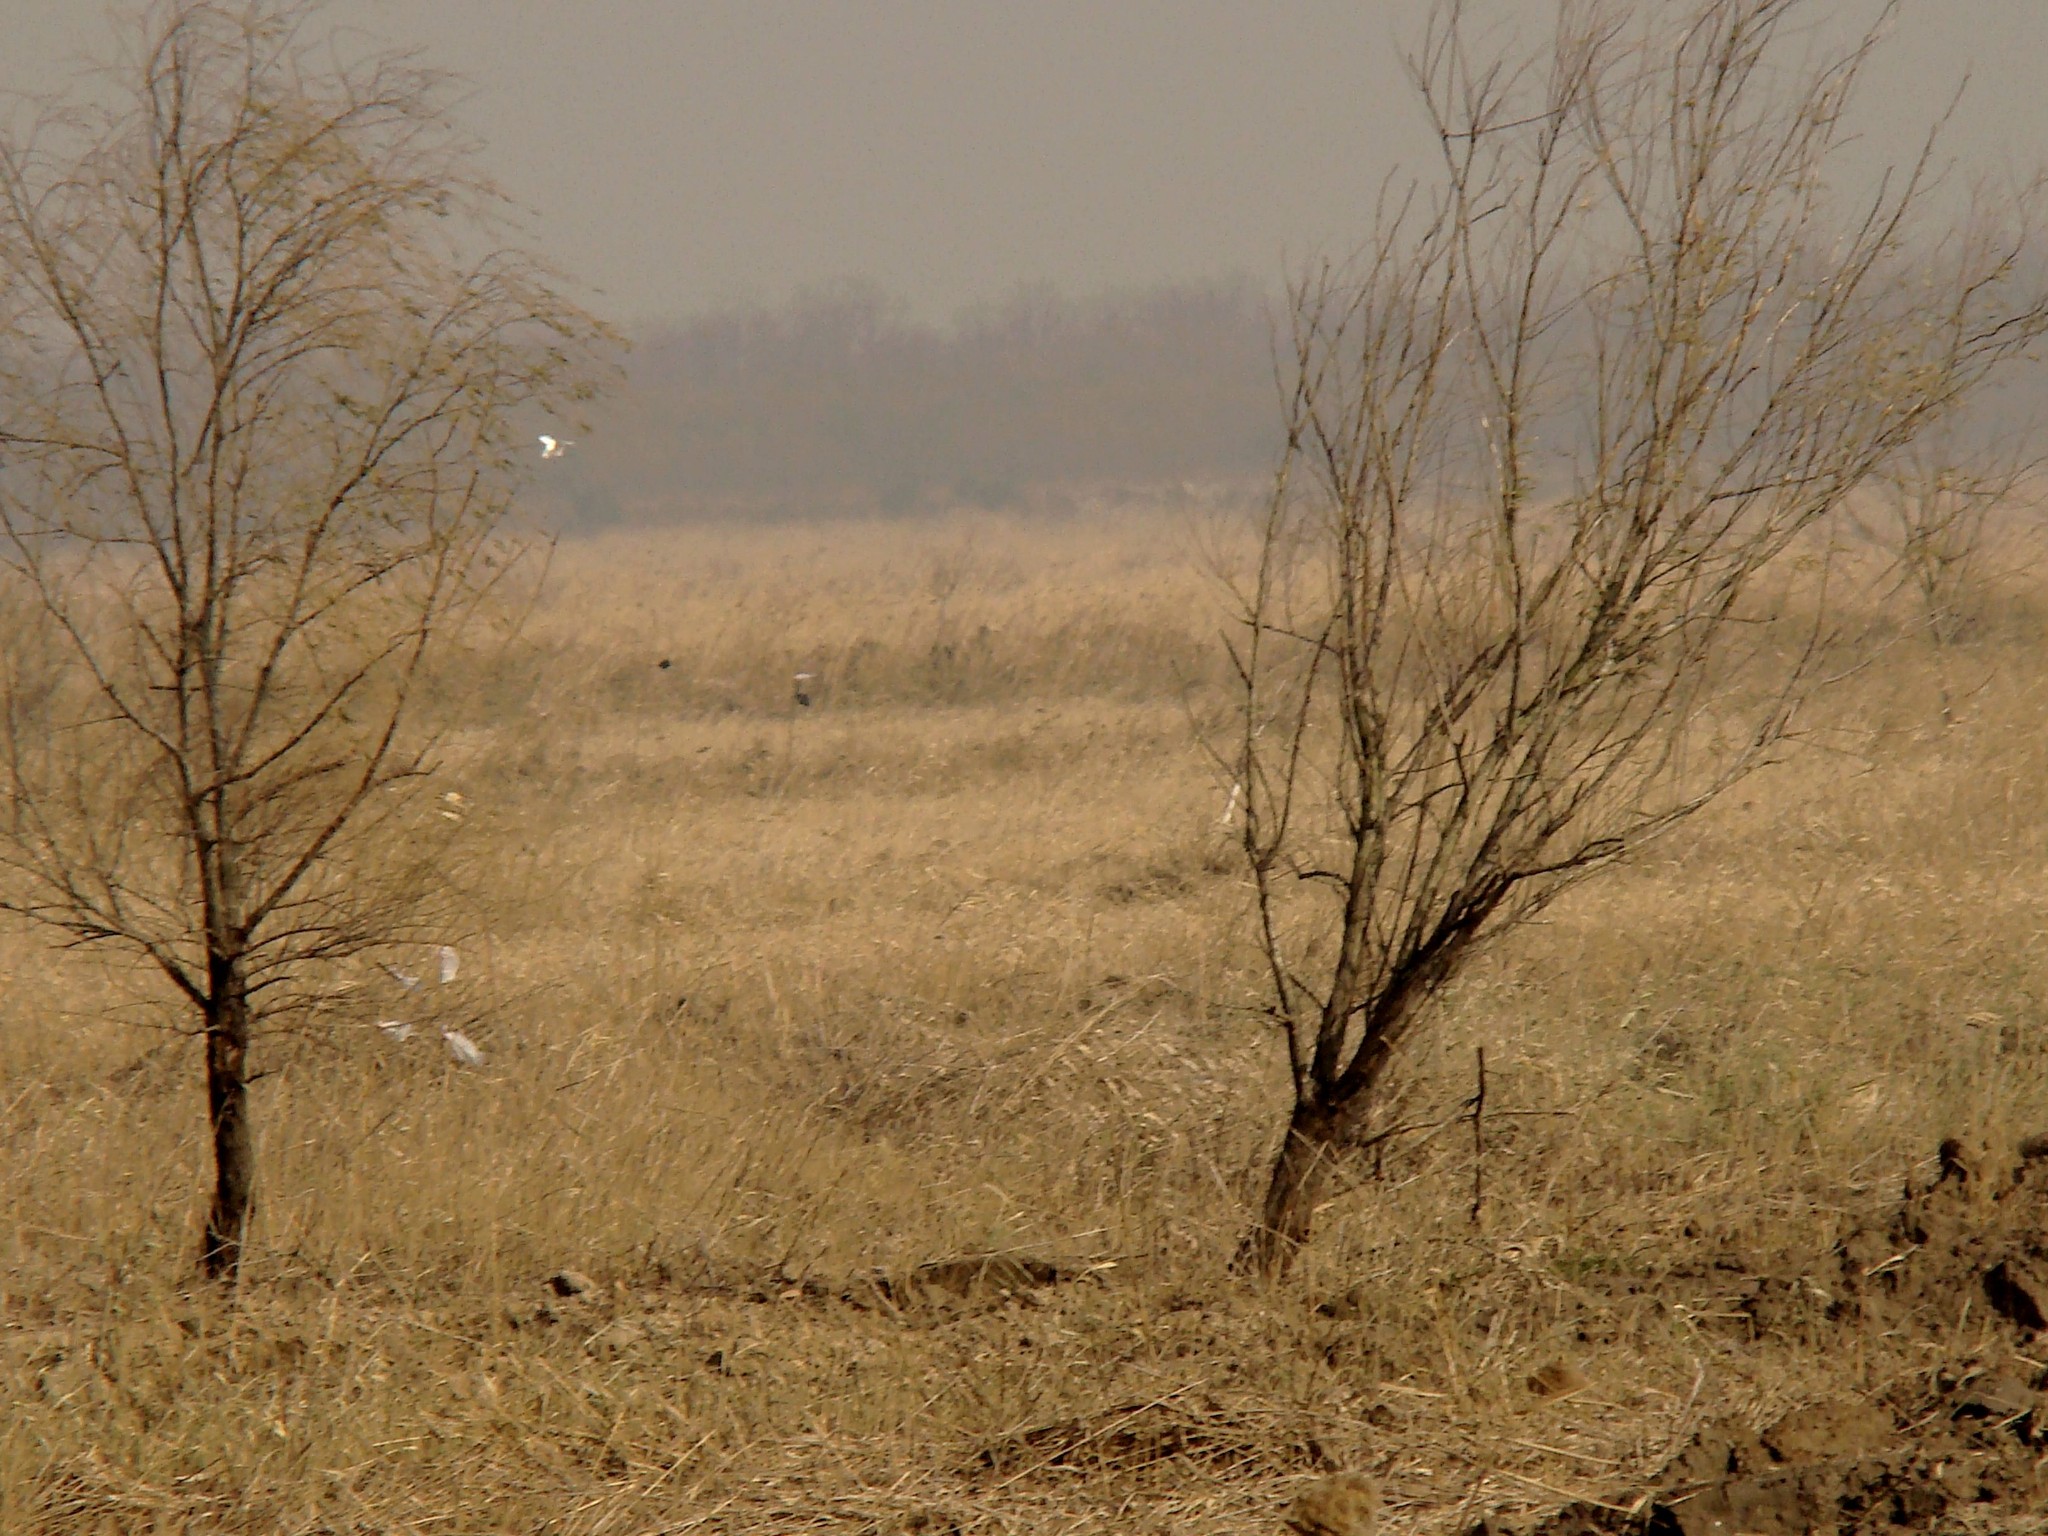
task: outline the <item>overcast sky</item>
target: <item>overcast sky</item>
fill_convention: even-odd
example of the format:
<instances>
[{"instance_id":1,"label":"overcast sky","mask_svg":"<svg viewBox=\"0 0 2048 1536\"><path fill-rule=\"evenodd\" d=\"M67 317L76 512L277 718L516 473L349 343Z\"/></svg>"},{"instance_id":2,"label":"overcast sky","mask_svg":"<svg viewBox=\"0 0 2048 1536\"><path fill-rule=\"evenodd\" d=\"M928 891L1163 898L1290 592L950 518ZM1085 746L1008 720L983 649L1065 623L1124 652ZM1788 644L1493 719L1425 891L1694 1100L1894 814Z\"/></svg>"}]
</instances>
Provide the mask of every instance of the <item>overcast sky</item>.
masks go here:
<instances>
[{"instance_id":1,"label":"overcast sky","mask_svg":"<svg viewBox=\"0 0 2048 1536\"><path fill-rule=\"evenodd\" d=\"M933 317L1040 280L1077 292L1238 272L1272 280L1286 258L1357 243L1379 178L1426 148L1398 63L1398 45L1416 37L1428 0L478 0L332 0L330 16L375 43L416 49L472 82L462 116L486 144L489 170L530 212L534 239L551 258L602 293L605 311L630 324L734 301L773 301L844 276L870 277ZM1901 152L1967 73L1973 77L1950 146L1968 166L2011 172L2048 153L2048 0L1921 0L1908 5L1870 86L1865 159ZM59 86L72 56L107 32L93 0L0 0L7 22L0 90ZM1549 15L1552 0L1472 0L1475 13L1510 20ZM1842 24L1871 12L1871 0L1816 0L1815 14Z\"/></svg>"}]
</instances>

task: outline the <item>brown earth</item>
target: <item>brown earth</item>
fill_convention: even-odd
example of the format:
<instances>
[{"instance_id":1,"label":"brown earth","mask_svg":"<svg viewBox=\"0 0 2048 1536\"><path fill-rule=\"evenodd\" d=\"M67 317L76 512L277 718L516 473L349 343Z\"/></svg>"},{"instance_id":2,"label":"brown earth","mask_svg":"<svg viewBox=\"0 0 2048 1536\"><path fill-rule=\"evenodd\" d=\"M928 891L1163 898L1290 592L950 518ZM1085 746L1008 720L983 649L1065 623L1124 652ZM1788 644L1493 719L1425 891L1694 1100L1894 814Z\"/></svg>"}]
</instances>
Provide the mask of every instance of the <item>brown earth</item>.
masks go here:
<instances>
[{"instance_id":1,"label":"brown earth","mask_svg":"<svg viewBox=\"0 0 2048 1536\"><path fill-rule=\"evenodd\" d=\"M1876 1401L1845 1398L1796 1407L1759 1434L1727 1421L1699 1430L1648 1489L1628 1489L1572 1504L1524 1528L1529 1536L1581 1536L1626 1532L1654 1536L1862 1536L1905 1531L2026 1529L2048 1502L2048 1417L2041 1412L2048 1371L2031 1353L2048 1298L2048 1169L2040 1159L2043 1138L2027 1138L2016 1157L2004 1165L1952 1138L1939 1148L1937 1176L1925 1188L1908 1188L1887 1219L1855 1227L1835 1248L1840 1290L1829 1301L1809 1282L1746 1274L1732 1257L1716 1261L1724 1289L1739 1299L1732 1313L1760 1338L1784 1329L1834 1328L1846 1344L1872 1330L1932 1339L1977 1315L1985 1326L1978 1357ZM1472 1527L1469 1536L1498 1536L1517 1527L1492 1516Z\"/></svg>"}]
</instances>

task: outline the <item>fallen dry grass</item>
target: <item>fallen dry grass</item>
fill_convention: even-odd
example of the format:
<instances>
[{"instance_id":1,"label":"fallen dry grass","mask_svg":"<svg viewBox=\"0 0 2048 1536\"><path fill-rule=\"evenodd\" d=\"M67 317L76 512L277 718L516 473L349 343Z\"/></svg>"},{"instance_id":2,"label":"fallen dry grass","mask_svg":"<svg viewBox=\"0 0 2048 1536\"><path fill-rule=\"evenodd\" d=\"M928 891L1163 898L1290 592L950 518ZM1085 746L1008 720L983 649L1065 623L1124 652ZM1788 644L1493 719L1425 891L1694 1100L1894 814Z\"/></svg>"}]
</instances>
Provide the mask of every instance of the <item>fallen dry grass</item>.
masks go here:
<instances>
[{"instance_id":1,"label":"fallen dry grass","mask_svg":"<svg viewBox=\"0 0 2048 1536\"><path fill-rule=\"evenodd\" d=\"M497 663L455 680L442 700L461 972L447 987L373 993L361 1019L275 1044L257 1095L264 1178L253 1262L232 1304L190 1287L204 1150L198 1059L123 968L7 935L0 995L0 1531L1203 1532L1275 1530L1289 1499L1332 1466L1374 1475L1393 1531L1442 1531L1647 1485L1701 1426L1728 1417L1757 1429L1811 1398L1886 1395L2013 1347L1980 1300L1919 1331L1831 1324L1836 1242L1885 1213L1949 1134L1999 1145L2048 1125L2048 761L2039 632L2048 594L2008 595L1947 662L1971 691L1956 727L1939 728L1935 658L1907 632L1838 689L1800 750L1647 860L1584 887L1468 975L1405 1073L1416 1131L1324 1209L1319 1241L1287 1283L1258 1289L1225 1273L1284 1091L1244 933L1244 890L1218 818L1228 790L1192 743L1224 706L1213 598L1169 519L1110 528L983 522L618 537L562 549L548 593ZM1490 1072L1481 1208L1464 1101L1479 1045ZM487 1055L470 1071L440 1052L435 1025L460 1026ZM918 1266L991 1253L1040 1261L987 1273ZM417 1024L404 1044L373 1027L381 1016Z\"/></svg>"}]
</instances>

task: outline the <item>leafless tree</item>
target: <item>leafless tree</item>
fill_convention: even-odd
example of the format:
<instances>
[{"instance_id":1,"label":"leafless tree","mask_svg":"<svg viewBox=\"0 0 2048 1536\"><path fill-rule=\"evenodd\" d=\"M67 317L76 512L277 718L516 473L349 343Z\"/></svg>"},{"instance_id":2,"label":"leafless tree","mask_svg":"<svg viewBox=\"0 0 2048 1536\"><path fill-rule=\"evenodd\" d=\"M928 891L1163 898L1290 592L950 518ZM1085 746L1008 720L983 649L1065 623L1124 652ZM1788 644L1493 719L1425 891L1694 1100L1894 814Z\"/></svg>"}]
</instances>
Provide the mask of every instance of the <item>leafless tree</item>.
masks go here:
<instances>
[{"instance_id":1,"label":"leafless tree","mask_svg":"<svg viewBox=\"0 0 2048 1536\"><path fill-rule=\"evenodd\" d=\"M266 1030L305 1013L339 962L408 935L422 872L405 839L432 757L417 705L438 652L505 570L501 527L515 483L516 416L582 392L599 330L529 259L484 247L498 219L441 107L442 81L402 60L350 61L309 35L309 6L176 0L148 11L112 107L51 116L0 146L0 607L10 634L0 673L0 905L80 945L125 947L163 977L202 1037L215 1176L200 1262L210 1276L233 1278L240 1264L256 1176L249 1092L253 1049Z\"/></svg>"},{"instance_id":2,"label":"leafless tree","mask_svg":"<svg viewBox=\"0 0 2048 1536\"><path fill-rule=\"evenodd\" d=\"M1818 629L1794 624L1763 582L1809 544L1801 535L2048 325L2048 297L2017 276L2023 235L1986 217L1923 219L1939 186L1927 155L1852 200L1833 188L1844 112L1877 33L1813 62L1810 0L1691 0L1682 6L1566 3L1548 43L1522 63L1481 56L1459 4L1440 6L1411 71L1442 148L1436 174L1382 203L1373 241L1349 265L1317 267L1292 288L1286 445L1250 560L1232 584L1241 732L1231 747L1272 1013L1288 1055L1294 1103L1240 1264L1282 1270L1306 1238L1330 1168L1378 1135L1394 1056L1480 945L1699 809L1770 755L1816 674Z\"/></svg>"},{"instance_id":3,"label":"leafless tree","mask_svg":"<svg viewBox=\"0 0 2048 1536\"><path fill-rule=\"evenodd\" d=\"M2035 434L2015 425L1962 415L1943 420L1874 474L1851 513L1858 527L1889 559L1888 577L1896 589L1910 593L1936 655L1942 723L1952 726L1956 717L1950 653L1964 633L1969 608L1992 574L1986 567L1996 521L2035 511L2040 457Z\"/></svg>"}]
</instances>

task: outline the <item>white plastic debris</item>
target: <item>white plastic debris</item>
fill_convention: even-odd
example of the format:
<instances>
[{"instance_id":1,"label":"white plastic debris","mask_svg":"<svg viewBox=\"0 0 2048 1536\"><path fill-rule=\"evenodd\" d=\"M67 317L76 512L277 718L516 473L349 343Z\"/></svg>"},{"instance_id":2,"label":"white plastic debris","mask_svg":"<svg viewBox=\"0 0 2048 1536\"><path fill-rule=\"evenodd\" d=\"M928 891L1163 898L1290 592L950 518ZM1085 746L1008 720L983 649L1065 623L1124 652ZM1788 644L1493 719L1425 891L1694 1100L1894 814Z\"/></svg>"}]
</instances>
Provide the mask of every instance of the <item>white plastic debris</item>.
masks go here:
<instances>
[{"instance_id":1,"label":"white plastic debris","mask_svg":"<svg viewBox=\"0 0 2048 1536\"><path fill-rule=\"evenodd\" d=\"M481 1066L485 1059L479 1048L462 1032L443 1027L442 1036L450 1054L458 1063L473 1067Z\"/></svg>"},{"instance_id":2,"label":"white plastic debris","mask_svg":"<svg viewBox=\"0 0 2048 1536\"><path fill-rule=\"evenodd\" d=\"M404 1021L387 1019L378 1021L376 1027L394 1042L402 1042L410 1039L413 1033L412 1025Z\"/></svg>"},{"instance_id":3,"label":"white plastic debris","mask_svg":"<svg viewBox=\"0 0 2048 1536\"><path fill-rule=\"evenodd\" d=\"M417 989L420 984L419 978L401 971L389 965L382 966L403 988L409 991Z\"/></svg>"},{"instance_id":4,"label":"white plastic debris","mask_svg":"<svg viewBox=\"0 0 2048 1536\"><path fill-rule=\"evenodd\" d=\"M445 985L453 982L457 977L459 970L459 958L456 951L452 946L440 946L438 953L439 973L439 982Z\"/></svg>"},{"instance_id":5,"label":"white plastic debris","mask_svg":"<svg viewBox=\"0 0 2048 1536\"><path fill-rule=\"evenodd\" d=\"M1239 781L1233 783L1227 804L1218 821L1219 826L1228 827L1233 823L1243 792L1243 783Z\"/></svg>"}]
</instances>

